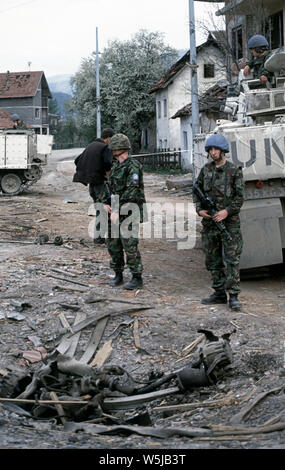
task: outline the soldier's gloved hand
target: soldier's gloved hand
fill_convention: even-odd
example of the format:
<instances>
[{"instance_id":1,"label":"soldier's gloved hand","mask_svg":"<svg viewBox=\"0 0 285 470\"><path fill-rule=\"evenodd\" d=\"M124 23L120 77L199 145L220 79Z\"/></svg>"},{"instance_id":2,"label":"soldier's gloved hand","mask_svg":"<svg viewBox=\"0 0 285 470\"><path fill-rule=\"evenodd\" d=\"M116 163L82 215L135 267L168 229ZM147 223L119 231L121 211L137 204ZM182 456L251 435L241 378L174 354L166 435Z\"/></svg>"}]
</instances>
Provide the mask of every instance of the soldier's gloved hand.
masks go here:
<instances>
[{"instance_id":1,"label":"soldier's gloved hand","mask_svg":"<svg viewBox=\"0 0 285 470\"><path fill-rule=\"evenodd\" d=\"M224 220L228 217L228 212L225 208L224 210L222 210L218 212L213 216L213 220L216 222L220 222Z\"/></svg>"},{"instance_id":2,"label":"soldier's gloved hand","mask_svg":"<svg viewBox=\"0 0 285 470\"><path fill-rule=\"evenodd\" d=\"M200 212L199 210L199 215L204 218L209 219L211 219L211 216L209 215L207 210L201 210Z\"/></svg>"},{"instance_id":3,"label":"soldier's gloved hand","mask_svg":"<svg viewBox=\"0 0 285 470\"><path fill-rule=\"evenodd\" d=\"M243 72L244 76L248 76L250 72L251 69L250 68L247 64L243 70Z\"/></svg>"},{"instance_id":4,"label":"soldier's gloved hand","mask_svg":"<svg viewBox=\"0 0 285 470\"><path fill-rule=\"evenodd\" d=\"M265 75L261 75L260 77L260 81L263 85L264 84L268 81L268 79Z\"/></svg>"}]
</instances>

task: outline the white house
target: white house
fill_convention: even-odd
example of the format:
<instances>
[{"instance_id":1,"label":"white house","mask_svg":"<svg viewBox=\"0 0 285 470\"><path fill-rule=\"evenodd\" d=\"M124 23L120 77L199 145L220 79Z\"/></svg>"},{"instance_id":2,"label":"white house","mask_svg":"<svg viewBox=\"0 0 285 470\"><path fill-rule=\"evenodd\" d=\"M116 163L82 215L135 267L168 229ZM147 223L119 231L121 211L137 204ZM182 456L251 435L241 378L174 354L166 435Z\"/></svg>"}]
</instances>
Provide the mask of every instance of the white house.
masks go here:
<instances>
[{"instance_id":1,"label":"white house","mask_svg":"<svg viewBox=\"0 0 285 470\"><path fill-rule=\"evenodd\" d=\"M216 126L216 119L227 119L228 116L220 110L225 101L227 94L227 82L220 82L206 90L206 91L203 95L199 97L199 110L200 132L205 133L211 132ZM190 146L190 142L192 141L192 107L190 102L179 110L178 110L172 118L174 120L180 121L180 139L182 143L184 164L185 169L191 168L192 163L192 154Z\"/></svg>"},{"instance_id":2,"label":"white house","mask_svg":"<svg viewBox=\"0 0 285 470\"><path fill-rule=\"evenodd\" d=\"M191 128L181 131L181 119L171 119L179 110L191 102L191 80L189 63L190 55L190 50L183 57L178 60L156 84L151 89L148 93L155 93L156 97L156 127L157 137L156 141L158 149L176 149L180 148L185 151L189 149L191 139ZM226 78L226 55L222 43L221 36L225 37L223 32L215 32L209 34L207 41L197 47L198 83L199 95L201 95L209 88L218 82ZM185 169L190 165L188 153L182 153L182 164Z\"/></svg>"}]
</instances>

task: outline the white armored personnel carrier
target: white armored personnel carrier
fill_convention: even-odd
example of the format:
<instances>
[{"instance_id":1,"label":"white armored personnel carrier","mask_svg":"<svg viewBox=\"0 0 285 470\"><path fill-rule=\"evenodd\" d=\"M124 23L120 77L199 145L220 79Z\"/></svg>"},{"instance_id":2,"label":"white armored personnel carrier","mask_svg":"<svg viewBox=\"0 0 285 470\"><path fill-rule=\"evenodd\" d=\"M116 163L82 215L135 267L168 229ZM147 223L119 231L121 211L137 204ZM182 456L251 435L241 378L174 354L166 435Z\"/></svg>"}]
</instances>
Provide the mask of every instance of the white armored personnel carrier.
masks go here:
<instances>
[{"instance_id":1,"label":"white armored personnel carrier","mask_svg":"<svg viewBox=\"0 0 285 470\"><path fill-rule=\"evenodd\" d=\"M266 61L265 66L269 71L274 72L275 84L262 88L257 88L260 84L259 80L244 79L242 72L240 73L239 92L227 98L223 111L228 113L229 120L218 120L214 132L223 134L229 142L230 148L229 159L238 166L242 166L246 189L246 199L241 211L241 226L244 242L244 246L240 265L241 269L245 269L273 265L282 263L285 246L285 52L280 52L273 55ZM210 134L196 136L194 140L194 152L193 157L194 177L197 177L201 168L207 161L207 157L204 147L205 141Z\"/></svg>"},{"instance_id":2,"label":"white armored personnel carrier","mask_svg":"<svg viewBox=\"0 0 285 470\"><path fill-rule=\"evenodd\" d=\"M51 153L53 137L50 135L35 134L34 130L11 130L0 131L0 196L9 196L18 195L41 178L42 174L42 166L46 165L48 157Z\"/></svg>"}]
</instances>

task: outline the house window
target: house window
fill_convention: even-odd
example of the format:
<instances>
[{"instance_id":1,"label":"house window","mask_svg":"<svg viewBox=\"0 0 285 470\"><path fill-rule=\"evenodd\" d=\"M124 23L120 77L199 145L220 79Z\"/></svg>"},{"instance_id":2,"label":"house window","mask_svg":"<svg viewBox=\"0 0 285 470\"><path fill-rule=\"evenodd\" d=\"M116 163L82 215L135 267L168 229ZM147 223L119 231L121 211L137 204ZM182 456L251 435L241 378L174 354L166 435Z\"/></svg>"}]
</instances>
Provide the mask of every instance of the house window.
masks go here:
<instances>
[{"instance_id":1,"label":"house window","mask_svg":"<svg viewBox=\"0 0 285 470\"><path fill-rule=\"evenodd\" d=\"M162 149L162 141L160 138L159 143L159 149Z\"/></svg>"},{"instance_id":2,"label":"house window","mask_svg":"<svg viewBox=\"0 0 285 470\"><path fill-rule=\"evenodd\" d=\"M40 108L35 108L35 118L38 119L40 118Z\"/></svg>"},{"instance_id":3,"label":"house window","mask_svg":"<svg viewBox=\"0 0 285 470\"><path fill-rule=\"evenodd\" d=\"M280 47L284 46L284 42L283 21L283 11L280 11L270 16L263 23L263 33L269 41L270 49L276 49Z\"/></svg>"},{"instance_id":4,"label":"house window","mask_svg":"<svg viewBox=\"0 0 285 470\"><path fill-rule=\"evenodd\" d=\"M184 150L188 150L188 135L187 131L183 131L183 138Z\"/></svg>"},{"instance_id":5,"label":"house window","mask_svg":"<svg viewBox=\"0 0 285 470\"><path fill-rule=\"evenodd\" d=\"M167 139L165 139L164 142L164 148L167 149Z\"/></svg>"},{"instance_id":6,"label":"house window","mask_svg":"<svg viewBox=\"0 0 285 470\"><path fill-rule=\"evenodd\" d=\"M164 99L164 117L167 117L167 99Z\"/></svg>"},{"instance_id":7,"label":"house window","mask_svg":"<svg viewBox=\"0 0 285 470\"><path fill-rule=\"evenodd\" d=\"M215 76L215 65L213 64L204 64L204 78L214 78Z\"/></svg>"},{"instance_id":8,"label":"house window","mask_svg":"<svg viewBox=\"0 0 285 470\"><path fill-rule=\"evenodd\" d=\"M161 117L161 103L162 102L158 101L158 119L162 118Z\"/></svg>"},{"instance_id":9,"label":"house window","mask_svg":"<svg viewBox=\"0 0 285 470\"><path fill-rule=\"evenodd\" d=\"M238 60L243 58L243 32L242 27L241 25L237 27L232 29L232 55L234 60Z\"/></svg>"},{"instance_id":10,"label":"house window","mask_svg":"<svg viewBox=\"0 0 285 470\"><path fill-rule=\"evenodd\" d=\"M42 115L43 119L46 119L47 117L47 109L43 109L42 111Z\"/></svg>"}]
</instances>

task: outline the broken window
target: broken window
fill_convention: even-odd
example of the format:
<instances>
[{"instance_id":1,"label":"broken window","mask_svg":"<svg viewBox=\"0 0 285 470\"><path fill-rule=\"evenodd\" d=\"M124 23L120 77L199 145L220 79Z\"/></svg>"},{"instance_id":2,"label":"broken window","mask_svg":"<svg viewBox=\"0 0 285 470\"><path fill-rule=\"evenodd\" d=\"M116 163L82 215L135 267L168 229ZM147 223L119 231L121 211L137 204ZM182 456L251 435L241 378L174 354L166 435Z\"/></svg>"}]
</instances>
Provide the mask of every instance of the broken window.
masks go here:
<instances>
[{"instance_id":1,"label":"broken window","mask_svg":"<svg viewBox=\"0 0 285 470\"><path fill-rule=\"evenodd\" d=\"M204 64L204 78L214 78L215 76L215 65L213 64Z\"/></svg>"},{"instance_id":2,"label":"broken window","mask_svg":"<svg viewBox=\"0 0 285 470\"><path fill-rule=\"evenodd\" d=\"M188 150L188 135L187 131L183 131L183 138L184 150Z\"/></svg>"},{"instance_id":3,"label":"broken window","mask_svg":"<svg viewBox=\"0 0 285 470\"><path fill-rule=\"evenodd\" d=\"M242 40L243 36L242 26L241 25L237 27L232 29L232 53L234 60L238 60L243 58L243 44Z\"/></svg>"},{"instance_id":4,"label":"broken window","mask_svg":"<svg viewBox=\"0 0 285 470\"><path fill-rule=\"evenodd\" d=\"M158 101L158 119L162 118L161 117L161 103L162 102Z\"/></svg>"},{"instance_id":5,"label":"broken window","mask_svg":"<svg viewBox=\"0 0 285 470\"><path fill-rule=\"evenodd\" d=\"M283 19L283 12L282 10L268 17L263 23L263 33L269 41L270 49L275 49L284 46L284 42Z\"/></svg>"},{"instance_id":6,"label":"broken window","mask_svg":"<svg viewBox=\"0 0 285 470\"><path fill-rule=\"evenodd\" d=\"M167 99L164 99L164 117L167 117Z\"/></svg>"}]
</instances>

